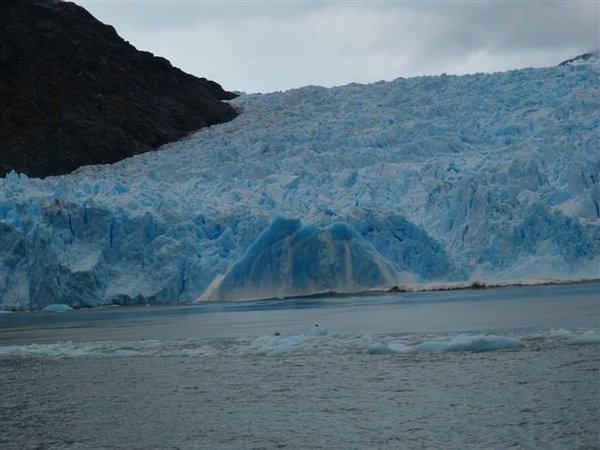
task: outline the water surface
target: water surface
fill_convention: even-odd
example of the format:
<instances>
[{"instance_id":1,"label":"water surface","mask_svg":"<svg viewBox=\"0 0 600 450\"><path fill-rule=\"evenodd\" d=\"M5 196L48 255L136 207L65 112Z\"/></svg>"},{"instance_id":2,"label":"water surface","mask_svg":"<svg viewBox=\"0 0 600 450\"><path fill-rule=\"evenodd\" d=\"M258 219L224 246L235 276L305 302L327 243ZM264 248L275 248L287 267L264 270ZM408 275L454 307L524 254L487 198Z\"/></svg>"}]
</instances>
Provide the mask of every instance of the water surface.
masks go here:
<instances>
[{"instance_id":1,"label":"water surface","mask_svg":"<svg viewBox=\"0 0 600 450\"><path fill-rule=\"evenodd\" d=\"M380 449L598 448L600 420L600 283L422 293L328 297L160 307L109 308L58 313L44 312L0 314L0 382L4 389L0 402L0 448L95 449L157 448L204 449L288 448L299 449Z\"/></svg>"}]
</instances>

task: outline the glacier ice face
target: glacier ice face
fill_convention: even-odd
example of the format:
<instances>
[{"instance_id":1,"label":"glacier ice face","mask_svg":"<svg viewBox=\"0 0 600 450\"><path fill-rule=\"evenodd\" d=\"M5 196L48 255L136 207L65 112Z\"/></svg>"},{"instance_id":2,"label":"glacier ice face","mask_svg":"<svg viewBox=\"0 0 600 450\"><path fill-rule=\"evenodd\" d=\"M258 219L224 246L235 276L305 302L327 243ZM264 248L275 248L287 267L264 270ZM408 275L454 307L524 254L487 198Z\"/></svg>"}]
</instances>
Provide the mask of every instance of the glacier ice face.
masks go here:
<instances>
[{"instance_id":1,"label":"glacier ice face","mask_svg":"<svg viewBox=\"0 0 600 450\"><path fill-rule=\"evenodd\" d=\"M70 175L39 180L11 173L0 181L0 304L6 309L41 308L49 304L92 305L190 301L200 297L227 298L245 296L269 286L266 297L319 290L360 290L411 280L415 282L600 277L600 83L598 67L582 65L464 76L423 77L333 88L308 87L284 92L243 96L233 102L244 112L232 122L205 129L178 143L108 166L87 166ZM275 252L285 244L293 249L290 260ZM278 235L276 229L287 222L286 234ZM384 266L385 271L364 269ZM289 288L281 291L281 279Z\"/></svg>"},{"instance_id":2,"label":"glacier ice face","mask_svg":"<svg viewBox=\"0 0 600 450\"><path fill-rule=\"evenodd\" d=\"M394 268L355 230L346 223L335 223L325 228L320 228L314 225L302 225L299 219L276 218L251 246L241 259L233 265L218 283L206 292L203 299L256 299L277 297L281 298L333 291L338 292L356 292L375 287L383 287L397 284L400 277Z\"/></svg>"}]
</instances>

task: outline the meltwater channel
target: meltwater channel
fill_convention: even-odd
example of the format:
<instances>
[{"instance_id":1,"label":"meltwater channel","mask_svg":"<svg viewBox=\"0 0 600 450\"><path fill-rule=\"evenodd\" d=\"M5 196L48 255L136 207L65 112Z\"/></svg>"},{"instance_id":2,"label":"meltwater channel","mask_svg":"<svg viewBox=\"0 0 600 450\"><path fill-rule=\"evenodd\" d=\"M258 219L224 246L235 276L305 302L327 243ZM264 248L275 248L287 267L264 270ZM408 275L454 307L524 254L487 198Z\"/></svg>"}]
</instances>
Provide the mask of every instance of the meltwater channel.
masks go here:
<instances>
[{"instance_id":1,"label":"meltwater channel","mask_svg":"<svg viewBox=\"0 0 600 450\"><path fill-rule=\"evenodd\" d=\"M0 314L0 449L542 449L598 449L600 444L600 283L570 285L521 287L418 293L401 293L171 306L106 308L63 312L17 312Z\"/></svg>"}]
</instances>

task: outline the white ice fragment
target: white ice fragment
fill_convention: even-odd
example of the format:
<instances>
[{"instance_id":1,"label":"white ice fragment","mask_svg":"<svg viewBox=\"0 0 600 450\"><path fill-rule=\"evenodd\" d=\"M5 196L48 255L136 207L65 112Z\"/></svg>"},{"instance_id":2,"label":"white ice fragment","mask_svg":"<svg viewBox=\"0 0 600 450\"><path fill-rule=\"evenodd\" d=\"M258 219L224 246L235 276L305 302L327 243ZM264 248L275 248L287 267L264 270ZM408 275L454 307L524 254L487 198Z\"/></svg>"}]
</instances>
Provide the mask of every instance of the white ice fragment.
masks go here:
<instances>
[{"instance_id":1,"label":"white ice fragment","mask_svg":"<svg viewBox=\"0 0 600 450\"><path fill-rule=\"evenodd\" d=\"M464 352L469 351L476 352L502 350L517 349L524 346L521 340L513 337L490 335L460 335L448 340L425 340L415 344L409 345L401 343L377 344L369 348L367 353L374 354L397 353L430 353L453 352Z\"/></svg>"},{"instance_id":2,"label":"white ice fragment","mask_svg":"<svg viewBox=\"0 0 600 450\"><path fill-rule=\"evenodd\" d=\"M72 310L73 308L66 304L50 304L43 308L43 311L58 312L66 312Z\"/></svg>"}]
</instances>

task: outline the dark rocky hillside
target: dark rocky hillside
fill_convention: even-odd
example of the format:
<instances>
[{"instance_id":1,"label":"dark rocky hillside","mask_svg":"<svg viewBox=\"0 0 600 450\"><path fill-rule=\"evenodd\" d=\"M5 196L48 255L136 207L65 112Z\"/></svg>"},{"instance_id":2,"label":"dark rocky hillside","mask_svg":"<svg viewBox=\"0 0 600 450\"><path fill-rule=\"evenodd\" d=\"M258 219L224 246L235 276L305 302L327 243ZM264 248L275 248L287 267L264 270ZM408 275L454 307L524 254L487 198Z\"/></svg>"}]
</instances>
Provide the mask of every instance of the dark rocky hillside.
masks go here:
<instances>
[{"instance_id":1,"label":"dark rocky hillside","mask_svg":"<svg viewBox=\"0 0 600 450\"><path fill-rule=\"evenodd\" d=\"M585 53L564 61L559 64L559 66L567 66L585 64L592 64L598 61L600 57L600 50L596 50L594 51Z\"/></svg>"},{"instance_id":2,"label":"dark rocky hillside","mask_svg":"<svg viewBox=\"0 0 600 450\"><path fill-rule=\"evenodd\" d=\"M215 82L189 75L174 67L165 59L137 49L119 37L113 27L99 22L84 9L72 3L52 0L1 0L0 5L0 177L11 170L37 177L67 173L83 165L115 162L135 154L150 150L202 127L227 121L235 117L236 113L224 100L236 97Z\"/></svg>"}]
</instances>

